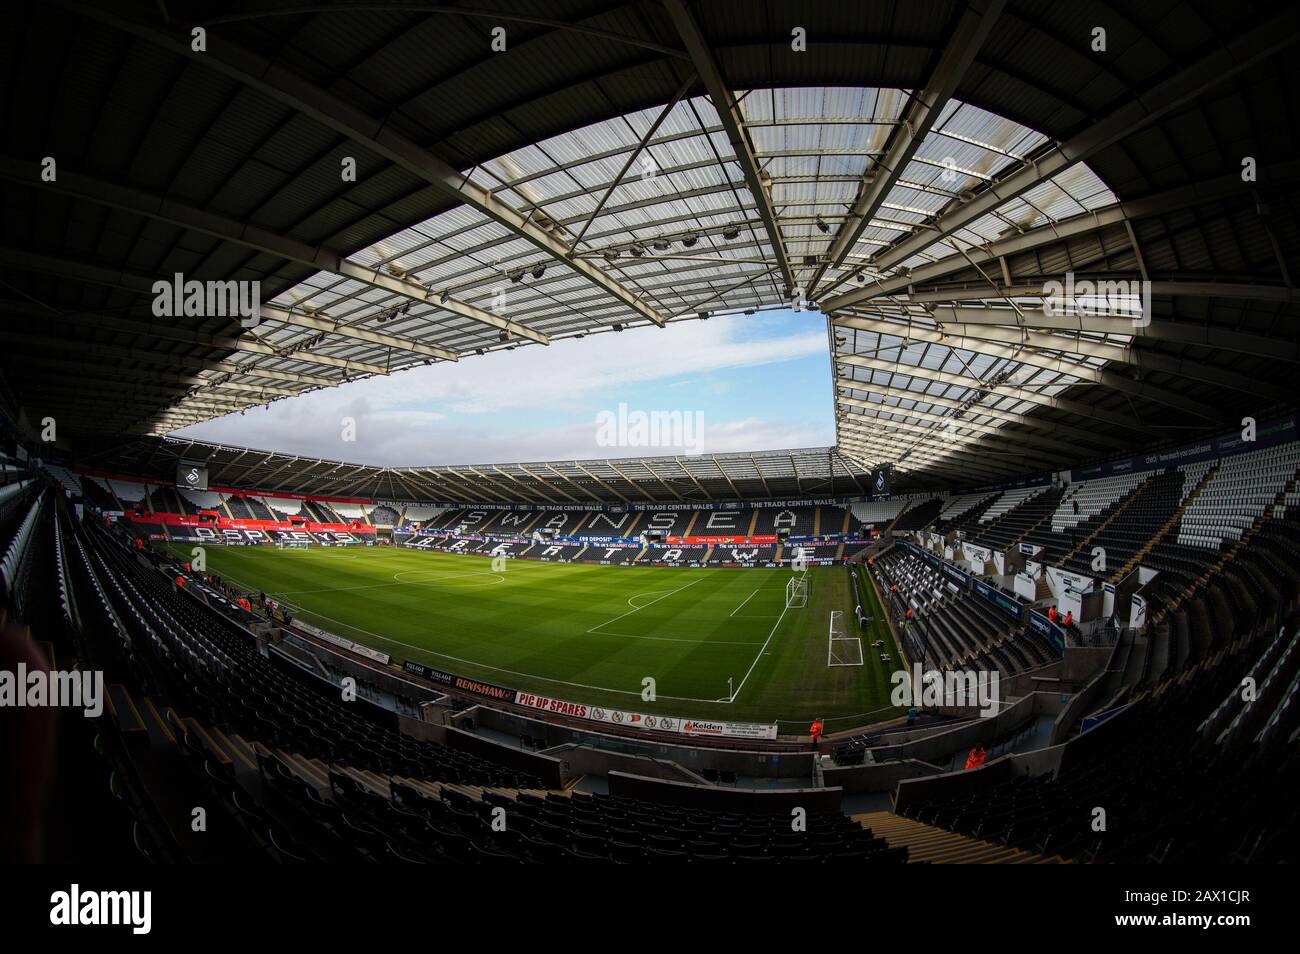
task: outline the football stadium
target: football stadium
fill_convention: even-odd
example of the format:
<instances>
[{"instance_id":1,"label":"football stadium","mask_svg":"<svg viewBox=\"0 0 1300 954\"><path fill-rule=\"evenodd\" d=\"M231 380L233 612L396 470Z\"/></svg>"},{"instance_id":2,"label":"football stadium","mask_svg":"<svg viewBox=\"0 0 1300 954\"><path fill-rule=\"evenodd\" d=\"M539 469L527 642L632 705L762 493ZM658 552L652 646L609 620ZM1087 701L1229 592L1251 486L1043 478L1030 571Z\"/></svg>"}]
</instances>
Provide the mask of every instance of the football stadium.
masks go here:
<instances>
[{"instance_id":1,"label":"football stadium","mask_svg":"<svg viewBox=\"0 0 1300 954\"><path fill-rule=\"evenodd\" d=\"M1299 7L1283 0L862 0L516 0L423 2L43 0L6 12L0 358L0 699L4 856L17 862L270 865L841 864L870 867L870 891L928 883L881 867L955 864L1056 865L1043 891L1106 865L1268 865L1295 862L1300 831L1300 442L1294 410L1300 355ZM72 885L50 923L104 923ZM364 879L336 873L323 891L365 891ZM1178 917L1210 916L1188 898Z\"/></svg>"}]
</instances>

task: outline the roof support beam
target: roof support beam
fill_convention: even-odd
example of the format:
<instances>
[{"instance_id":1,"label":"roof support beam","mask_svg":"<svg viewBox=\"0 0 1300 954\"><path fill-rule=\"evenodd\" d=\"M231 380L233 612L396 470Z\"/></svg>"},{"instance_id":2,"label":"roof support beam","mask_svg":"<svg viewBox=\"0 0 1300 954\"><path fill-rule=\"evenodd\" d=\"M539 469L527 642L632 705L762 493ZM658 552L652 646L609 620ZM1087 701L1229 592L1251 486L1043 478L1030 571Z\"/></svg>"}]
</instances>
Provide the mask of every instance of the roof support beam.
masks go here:
<instances>
[{"instance_id":1,"label":"roof support beam","mask_svg":"<svg viewBox=\"0 0 1300 954\"><path fill-rule=\"evenodd\" d=\"M1068 441L1062 440L1055 441L1032 434L1017 433L1012 435L995 424L990 424L952 415L945 415L876 402L865 401L846 397L838 397L837 407L866 411L889 413L954 428L971 430L981 434L1009 439L1013 437L1016 442L1041 449L1052 454L1060 455L1066 452L1070 446ZM972 409L968 418L983 416L981 412ZM846 413L842 416L850 420L854 415ZM1088 435L1088 440L1096 440L1095 435Z\"/></svg>"},{"instance_id":2,"label":"roof support beam","mask_svg":"<svg viewBox=\"0 0 1300 954\"><path fill-rule=\"evenodd\" d=\"M483 501L483 497L492 502L512 502L505 496L491 489L488 481L472 481L462 473L449 469L441 472L444 475L470 487L475 500Z\"/></svg>"},{"instance_id":3,"label":"roof support beam","mask_svg":"<svg viewBox=\"0 0 1300 954\"><path fill-rule=\"evenodd\" d=\"M656 499L646 488L623 472L612 459L604 462L619 475L619 477L643 494L643 500L652 501Z\"/></svg>"},{"instance_id":4,"label":"roof support beam","mask_svg":"<svg viewBox=\"0 0 1300 954\"><path fill-rule=\"evenodd\" d=\"M630 499L593 473L582 465L581 461L574 461L575 466L599 485L607 490L626 503L631 503Z\"/></svg>"},{"instance_id":5,"label":"roof support beam","mask_svg":"<svg viewBox=\"0 0 1300 954\"><path fill-rule=\"evenodd\" d=\"M231 361L209 361L193 356L165 354L132 349L60 336L28 333L6 332L6 342L13 346L23 343L31 344L44 354L61 351L148 364L162 364L163 368L149 372L155 379L178 380L188 384L206 385L214 383L212 378L198 376L204 371L219 374L257 377L307 386L327 387L339 384L341 380L306 374L243 366ZM197 367L194 374L184 373L181 369L188 365Z\"/></svg>"},{"instance_id":6,"label":"roof support beam","mask_svg":"<svg viewBox=\"0 0 1300 954\"><path fill-rule=\"evenodd\" d=\"M1054 355L1037 352L1030 347L998 344L985 339L962 339L942 331L915 325L855 317L842 317L835 319L837 325L843 322L854 322L854 327L865 325L865 329L906 339L941 345L951 349L966 350L1089 382L1100 384L1213 421L1222 420L1221 411L1163 388L1086 364L1066 360L1063 354ZM834 359L852 364L857 359L856 355L837 354ZM1063 347L1068 343L1062 340L1058 346L1064 353L1071 353Z\"/></svg>"},{"instance_id":7,"label":"roof support beam","mask_svg":"<svg viewBox=\"0 0 1300 954\"><path fill-rule=\"evenodd\" d=\"M1071 440L1092 443L1103 447L1122 448L1128 446L1125 442L1107 435L1057 422L1046 421L1034 416L999 409L981 404L970 407L967 413L1021 426L1045 435L1058 435L1063 443ZM854 380L846 377L836 377L835 382L837 389L850 389L896 397L900 399L960 411L965 409L964 402L922 391ZM855 407L871 403L837 394L836 404Z\"/></svg>"},{"instance_id":8,"label":"roof support beam","mask_svg":"<svg viewBox=\"0 0 1300 954\"><path fill-rule=\"evenodd\" d=\"M781 273L788 296L794 292L795 281L770 193L761 180L759 163L739 108L713 57L711 48L697 22L683 0L665 0L666 9L693 62L725 129L734 154L759 213L772 248L775 262Z\"/></svg>"},{"instance_id":9,"label":"roof support beam","mask_svg":"<svg viewBox=\"0 0 1300 954\"><path fill-rule=\"evenodd\" d=\"M1137 418L1130 418L1097 408L1092 405L1040 393L1036 390L1008 384L990 385L973 377L916 366L902 365L897 362L859 356L840 356L835 361L878 372L940 383L995 396L1049 407L1091 422L1095 425L1099 422L1128 429L1140 434L1145 434L1145 424ZM867 389L871 388L870 382L858 382L852 386ZM978 404L973 407L978 411Z\"/></svg>"},{"instance_id":10,"label":"roof support beam","mask_svg":"<svg viewBox=\"0 0 1300 954\"><path fill-rule=\"evenodd\" d=\"M547 485L547 479L539 476L529 470L521 463L518 468L525 474L542 485ZM579 498L573 496L559 486L554 486L553 489L566 499L572 502L581 502Z\"/></svg>"},{"instance_id":11,"label":"roof support beam","mask_svg":"<svg viewBox=\"0 0 1300 954\"><path fill-rule=\"evenodd\" d=\"M975 452L975 456L982 458L991 455L1010 458L1025 462L1028 467L1053 465L1060 459L1057 454L1041 450L1023 454L993 450L988 440L988 435L978 434L962 435L947 427L928 427L908 421L892 420L881 415L850 414L838 419L837 425L842 435L875 434L883 429L914 435L922 441L943 451L958 454ZM894 411L893 413L905 416L905 412ZM881 408L886 414L889 409Z\"/></svg>"},{"instance_id":12,"label":"roof support beam","mask_svg":"<svg viewBox=\"0 0 1300 954\"><path fill-rule=\"evenodd\" d=\"M1149 280L1149 288L1151 296L1174 297L1212 298L1287 303L1300 303L1300 289L1279 285L1174 278L1170 280ZM913 289L899 295L900 299L909 303L947 303L995 298L1018 298L1041 299L1050 297L1046 285L1049 280L1065 284L1066 275L1051 275L1034 284L1005 284L994 295L986 283L967 287L937 288L930 290ZM1073 273L1076 284L1085 280L1104 287L1113 287L1116 282L1143 282L1142 275L1128 272L1106 273Z\"/></svg>"},{"instance_id":13,"label":"roof support beam","mask_svg":"<svg viewBox=\"0 0 1300 954\"><path fill-rule=\"evenodd\" d=\"M986 477L1000 476L1009 473L1022 473L1027 465L1022 463L1003 463L987 454L976 454L942 446L935 446L904 433L883 429L875 434L847 434L839 441L841 446L870 452L877 463L893 463L897 466L910 469L929 469L939 466L949 466Z\"/></svg>"},{"instance_id":14,"label":"roof support beam","mask_svg":"<svg viewBox=\"0 0 1300 954\"><path fill-rule=\"evenodd\" d=\"M1294 396L1292 391L1217 366L1140 349L1124 344L1014 327L1015 312L1004 312L1006 325L944 323L936 339L947 346L989 354L988 341L1043 352L1056 351L1083 357L1099 358L1149 371L1164 373L1217 385L1244 392L1268 397L1281 403L1289 402ZM905 332L899 323L879 322L882 326L893 326L882 333L897 335L904 332L916 340L930 340L926 327L913 325L910 332ZM836 318L837 325L850 321L864 321L874 323L872 319ZM1015 360L1031 364L1030 357L1021 352ZM1151 400L1159 400L1146 393Z\"/></svg>"},{"instance_id":15,"label":"roof support beam","mask_svg":"<svg viewBox=\"0 0 1300 954\"><path fill-rule=\"evenodd\" d=\"M574 251L563 239L495 197L491 191L471 181L468 176L398 132L387 120L371 117L289 69L223 38L210 38L206 51L193 51L188 30L160 28L116 15L108 10L69 0L61 4L77 13L130 34L220 74L310 118L422 179L448 198L461 203L494 220L601 287L643 317L662 327L667 320L630 290L590 262L572 257Z\"/></svg>"},{"instance_id":16,"label":"roof support beam","mask_svg":"<svg viewBox=\"0 0 1300 954\"><path fill-rule=\"evenodd\" d=\"M184 228L315 268L328 273L468 318L542 344L549 344L549 337L526 326L472 305L449 298L443 303L439 295L418 283L378 268L368 268L329 248L309 245L281 235L164 197L153 195L135 188L108 182L66 169L60 169L58 182L48 186L60 193ZM39 166L3 155L0 159L0 177L25 185L40 183Z\"/></svg>"},{"instance_id":17,"label":"roof support beam","mask_svg":"<svg viewBox=\"0 0 1300 954\"><path fill-rule=\"evenodd\" d=\"M676 107L696 78L692 73L681 85L671 100L663 107L654 121L640 139L635 148L629 151L626 160L615 177L608 185L598 201L594 210L586 220L572 242L574 249L581 245L586 234L593 222L597 219L609 198L624 178L637 157L644 149L663 123Z\"/></svg>"},{"instance_id":18,"label":"roof support beam","mask_svg":"<svg viewBox=\"0 0 1300 954\"><path fill-rule=\"evenodd\" d=\"M906 294L912 289L976 266L993 265L1001 258L1023 254L1044 247L1123 225L1128 222L1225 199L1255 200L1255 192L1236 174L1229 174L1088 212L966 249L964 254L951 254L930 263L913 267L909 274L889 278L847 291L821 302L824 311L833 311L873 298ZM1288 184L1300 177L1300 161L1293 160L1262 168L1255 188ZM1001 293L993 285L986 285L990 290L988 297L999 297ZM930 234L923 229L919 234Z\"/></svg>"},{"instance_id":19,"label":"roof support beam","mask_svg":"<svg viewBox=\"0 0 1300 954\"><path fill-rule=\"evenodd\" d=\"M556 469L549 463L543 463L542 466L553 474L572 486L577 490L587 495L592 500L600 502L601 498L588 489L579 484L571 478Z\"/></svg>"},{"instance_id":20,"label":"roof support beam","mask_svg":"<svg viewBox=\"0 0 1300 954\"><path fill-rule=\"evenodd\" d=\"M814 297L816 289L828 268L840 267L954 94L955 90L1002 12L1006 0L990 0L982 11L973 4L966 6L953 34L944 45L939 61L924 88L914 92L906 113L893 132L884 156L870 167L849 214L841 226L829 250L828 259L819 266L810 285L809 298Z\"/></svg>"},{"instance_id":21,"label":"roof support beam","mask_svg":"<svg viewBox=\"0 0 1300 954\"><path fill-rule=\"evenodd\" d=\"M642 464L645 468L675 499L679 501L683 499L679 493L652 468L648 462L643 460Z\"/></svg>"},{"instance_id":22,"label":"roof support beam","mask_svg":"<svg viewBox=\"0 0 1300 954\"><path fill-rule=\"evenodd\" d=\"M459 357L449 350L419 343L381 332L345 324L297 309L267 304L261 304L259 319L330 334L441 360L456 361ZM4 248L0 250L0 260L22 267L132 291L152 297L154 283L161 279L132 272L121 271Z\"/></svg>"},{"instance_id":23,"label":"roof support beam","mask_svg":"<svg viewBox=\"0 0 1300 954\"><path fill-rule=\"evenodd\" d=\"M491 469L496 473L504 477L512 483L522 488L521 492L527 496L534 494L540 495L545 502L553 504L557 502L538 487L532 488L528 487L507 471L506 471L495 465L491 465Z\"/></svg>"},{"instance_id":24,"label":"roof support beam","mask_svg":"<svg viewBox=\"0 0 1300 954\"><path fill-rule=\"evenodd\" d=\"M1209 90L1300 39L1300 8L1292 7L1224 45L1143 94L1127 99L1122 107L1092 123L1072 139L1056 145L996 183L970 201L950 206L931 222L874 258L872 265L882 271L894 267L1043 182L1090 158L1102 149L1141 130Z\"/></svg>"},{"instance_id":25,"label":"roof support beam","mask_svg":"<svg viewBox=\"0 0 1300 954\"><path fill-rule=\"evenodd\" d=\"M985 478L996 479L1007 475L1013 468L1003 468L983 455L971 458L952 451L917 449L909 449L903 438L882 434L874 437L853 435L842 438L839 442L840 447L870 455L875 464L890 462L909 470L928 470L949 468L968 477L972 474ZM900 460L900 454L907 455Z\"/></svg>"},{"instance_id":26,"label":"roof support beam","mask_svg":"<svg viewBox=\"0 0 1300 954\"><path fill-rule=\"evenodd\" d=\"M238 351L343 369L351 374L367 374L388 375L388 369L382 366L303 351L285 354L245 332L237 337L210 334L189 330L174 324L136 321L112 317L75 314L41 310L33 312L41 317L106 326L165 339ZM151 294L152 280L147 277L8 248L0 248L0 261L31 270L100 285ZM276 317L267 313L263 315L270 320L281 321L284 317ZM6 304L5 311L20 311L19 307Z\"/></svg>"}]
</instances>

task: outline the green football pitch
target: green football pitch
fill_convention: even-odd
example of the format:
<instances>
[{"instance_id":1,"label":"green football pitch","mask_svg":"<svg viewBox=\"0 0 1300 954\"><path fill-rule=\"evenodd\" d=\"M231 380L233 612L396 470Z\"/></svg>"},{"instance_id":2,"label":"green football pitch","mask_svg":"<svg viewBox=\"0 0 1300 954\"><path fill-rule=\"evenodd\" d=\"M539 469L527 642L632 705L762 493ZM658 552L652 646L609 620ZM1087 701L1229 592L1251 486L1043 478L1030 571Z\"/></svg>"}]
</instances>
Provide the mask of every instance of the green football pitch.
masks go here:
<instances>
[{"instance_id":1,"label":"green football pitch","mask_svg":"<svg viewBox=\"0 0 1300 954\"><path fill-rule=\"evenodd\" d=\"M210 546L205 549L208 568L249 591L263 591L314 625L404 659L505 686L569 700L649 713L729 721L779 722L782 732L803 733L813 718L823 717L832 731L892 717L889 675L900 666L898 651L869 583L858 577L874 623L859 631L854 619L848 570L842 566L812 568L807 572L808 600L803 608L785 608L789 568L667 568L508 560L494 568L490 558L386 547L290 549ZM830 613L841 610L846 635L861 637L862 666L828 666ZM654 679L655 702L642 700L644 679ZM191 548L176 544L176 553L187 556Z\"/></svg>"}]
</instances>

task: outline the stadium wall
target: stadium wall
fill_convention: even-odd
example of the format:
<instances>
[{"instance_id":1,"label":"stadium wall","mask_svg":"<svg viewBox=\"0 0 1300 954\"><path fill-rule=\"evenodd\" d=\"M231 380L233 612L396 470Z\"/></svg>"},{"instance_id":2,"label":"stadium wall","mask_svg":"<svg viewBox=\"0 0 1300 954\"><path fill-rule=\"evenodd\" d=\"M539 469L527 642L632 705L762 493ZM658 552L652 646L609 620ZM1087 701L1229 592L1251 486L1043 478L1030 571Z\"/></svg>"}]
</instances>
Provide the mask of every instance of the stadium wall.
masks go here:
<instances>
[{"instance_id":1,"label":"stadium wall","mask_svg":"<svg viewBox=\"0 0 1300 954\"><path fill-rule=\"evenodd\" d=\"M545 787L558 789L563 788L567 779L560 759L507 744L449 725L445 732L445 744L450 748L466 752L500 764L536 775L543 783Z\"/></svg>"},{"instance_id":2,"label":"stadium wall","mask_svg":"<svg viewBox=\"0 0 1300 954\"><path fill-rule=\"evenodd\" d=\"M672 761L648 755L642 755L598 749L587 743L568 743L548 750L547 754L560 759L571 776L586 775L607 775L613 771L650 778L696 784L708 784L704 778Z\"/></svg>"},{"instance_id":3,"label":"stadium wall","mask_svg":"<svg viewBox=\"0 0 1300 954\"><path fill-rule=\"evenodd\" d=\"M485 706L469 710L477 724L509 735L523 735L543 739L549 747L571 744L591 746L594 754L607 753L613 757L600 768L591 768L592 773L603 774L616 769L614 764L620 756L629 754L669 760L692 773L704 768L735 771L737 775L758 778L813 778L814 754L810 751L797 752L762 750L749 750L669 742L656 738L608 734Z\"/></svg>"},{"instance_id":4,"label":"stadium wall","mask_svg":"<svg viewBox=\"0 0 1300 954\"><path fill-rule=\"evenodd\" d=\"M1026 753L1005 755L987 763L979 768L945 773L930 777L906 779L899 782L895 796L894 811L903 815L913 804L922 804L938 799L953 799L969 793L987 791L988 787L1022 776L1036 776L1055 772L1059 767L1066 748L1063 744Z\"/></svg>"},{"instance_id":5,"label":"stadium wall","mask_svg":"<svg viewBox=\"0 0 1300 954\"><path fill-rule=\"evenodd\" d=\"M870 750L877 765L839 766L825 768L823 772L826 783L839 785L848 793L884 791L901 778L926 775L939 771L931 762L947 762L953 753L981 744L986 744L1041 715L1056 715L1062 707L1059 696L1052 693L1038 692L1020 699L991 718L973 720L946 731L892 745L876 747ZM891 778L891 774L879 771L879 763L899 765L898 774ZM910 764L910 770L901 766Z\"/></svg>"},{"instance_id":6,"label":"stadium wall","mask_svg":"<svg viewBox=\"0 0 1300 954\"><path fill-rule=\"evenodd\" d=\"M942 774L943 769L917 759L906 759L895 761L854 766L829 766L823 769L824 784L840 787L845 794L864 794L892 791L899 782L907 779Z\"/></svg>"},{"instance_id":7,"label":"stadium wall","mask_svg":"<svg viewBox=\"0 0 1300 954\"><path fill-rule=\"evenodd\" d=\"M749 789L700 785L649 778L614 771L608 776L610 795L624 796L684 807L720 811L752 813L780 811L799 807L811 812L837 812L841 810L842 792L840 788Z\"/></svg>"}]
</instances>

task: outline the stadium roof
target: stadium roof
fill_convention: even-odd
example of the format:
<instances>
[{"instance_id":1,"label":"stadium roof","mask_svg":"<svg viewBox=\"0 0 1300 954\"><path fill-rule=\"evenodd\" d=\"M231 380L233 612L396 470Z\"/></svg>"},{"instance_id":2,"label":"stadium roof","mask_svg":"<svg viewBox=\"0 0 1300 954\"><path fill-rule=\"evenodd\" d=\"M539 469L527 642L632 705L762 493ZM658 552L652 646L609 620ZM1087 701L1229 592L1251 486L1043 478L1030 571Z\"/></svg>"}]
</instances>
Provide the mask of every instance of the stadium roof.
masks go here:
<instances>
[{"instance_id":1,"label":"stadium roof","mask_svg":"<svg viewBox=\"0 0 1300 954\"><path fill-rule=\"evenodd\" d=\"M180 462L207 462L210 487L329 496L451 503L530 503L558 506L589 504L671 503L861 496L870 493L870 475L834 447L762 452L425 467L379 467L180 439L145 436L101 450L84 461L92 470L172 482Z\"/></svg>"},{"instance_id":2,"label":"stadium roof","mask_svg":"<svg viewBox=\"0 0 1300 954\"><path fill-rule=\"evenodd\" d=\"M1292 400L1300 340L1291 276L1297 262L1296 55L1300 10L1284 0L1144 4L914 1L864 4L658 0L498 0L491 10L448 3L192 2L95 4L56 0L16 9L3 41L10 68L0 180L5 210L0 272L8 401L34 422L51 415L74 441L155 434L350 379L569 337L809 301L827 315L837 394L837 451L865 468L885 461L926 482L981 483L1223 427ZM261 282L259 324L224 317L156 318L152 283L179 273L189 280ZM1066 275L1107 284L1043 306Z\"/></svg>"}]
</instances>

